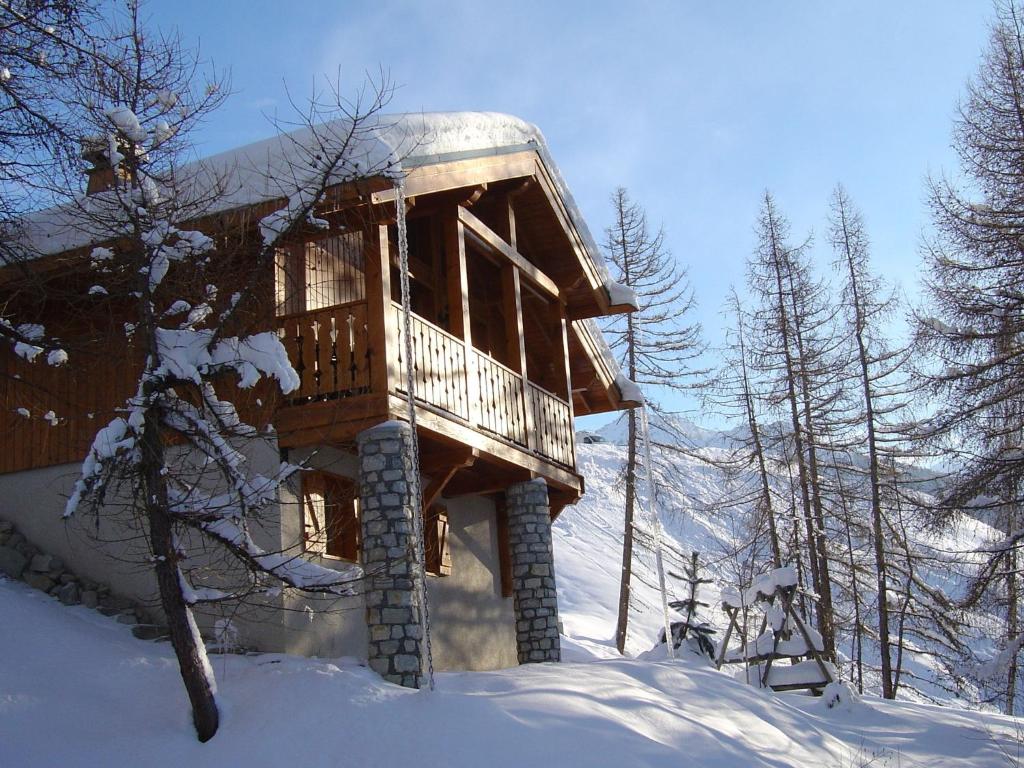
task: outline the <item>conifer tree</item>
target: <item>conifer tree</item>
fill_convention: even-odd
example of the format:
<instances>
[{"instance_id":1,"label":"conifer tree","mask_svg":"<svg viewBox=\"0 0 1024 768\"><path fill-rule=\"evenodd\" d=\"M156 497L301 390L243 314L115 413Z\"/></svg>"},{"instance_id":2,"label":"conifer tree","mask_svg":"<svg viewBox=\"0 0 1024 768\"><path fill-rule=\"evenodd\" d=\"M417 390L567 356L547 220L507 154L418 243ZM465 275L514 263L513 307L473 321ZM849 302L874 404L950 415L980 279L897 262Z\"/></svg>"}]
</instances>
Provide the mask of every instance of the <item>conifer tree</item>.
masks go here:
<instances>
[{"instance_id":1,"label":"conifer tree","mask_svg":"<svg viewBox=\"0 0 1024 768\"><path fill-rule=\"evenodd\" d=\"M682 614L684 618L681 622L671 622L674 647L679 649L684 641L688 641L699 652L711 659L715 658L715 650L712 638L716 631L701 616L701 609L709 607L709 604L700 599L700 585L714 583L711 579L701 578L698 552L693 551L690 560L683 563L683 576L669 571L670 576L685 584L687 590L686 597L669 603L670 608ZM662 631L662 641L664 641L664 631Z\"/></svg>"},{"instance_id":2,"label":"conifer tree","mask_svg":"<svg viewBox=\"0 0 1024 768\"><path fill-rule=\"evenodd\" d=\"M816 616L826 655L835 658L834 622L823 494L819 461L819 444L823 439L825 419L821 416L830 410L836 397L834 390L835 364L828 356L833 349L829 328L832 318L823 286L812 278L807 260L808 242L795 246L790 243L789 224L779 212L772 196L766 191L758 223L759 246L748 268L748 283L759 304L754 321L762 333L756 350L763 375L771 378L773 404L787 417L790 429L788 453L796 467L795 477L812 588L818 599ZM794 541L794 553L800 553L799 543ZM797 566L801 570L803 564L798 557Z\"/></svg>"},{"instance_id":3,"label":"conifer tree","mask_svg":"<svg viewBox=\"0 0 1024 768\"><path fill-rule=\"evenodd\" d=\"M1024 18L1016 2L999 2L981 64L957 109L952 143L966 181L961 185L945 178L930 180L929 196L933 233L924 246L927 304L916 316L917 349L933 363L923 372L940 409L921 432L956 465L947 491L935 511L946 520L967 507L975 516L986 516L1003 536L988 549L985 565L978 571L969 600L976 602L995 595L1003 603L1005 675L1002 700L1007 713L1015 712L1019 651L1024 639L1020 625L1019 545L1024 534L1024 348L1024 195Z\"/></svg>"},{"instance_id":4,"label":"conifer tree","mask_svg":"<svg viewBox=\"0 0 1024 768\"><path fill-rule=\"evenodd\" d=\"M605 251L612 265L614 279L634 290L639 310L606 325L604 329L610 345L629 379L644 387L648 407L657 408L652 389L678 390L692 387L692 364L702 350L700 324L689 322L687 316L694 307L694 298L685 274L665 248L663 230L650 231L643 208L631 201L626 190L619 187L612 196L613 224L606 229ZM615 646L624 653L628 625L632 568L635 512L637 495L638 434L637 414L631 410L628 414L627 460L624 468L625 506L624 539Z\"/></svg>"}]
</instances>

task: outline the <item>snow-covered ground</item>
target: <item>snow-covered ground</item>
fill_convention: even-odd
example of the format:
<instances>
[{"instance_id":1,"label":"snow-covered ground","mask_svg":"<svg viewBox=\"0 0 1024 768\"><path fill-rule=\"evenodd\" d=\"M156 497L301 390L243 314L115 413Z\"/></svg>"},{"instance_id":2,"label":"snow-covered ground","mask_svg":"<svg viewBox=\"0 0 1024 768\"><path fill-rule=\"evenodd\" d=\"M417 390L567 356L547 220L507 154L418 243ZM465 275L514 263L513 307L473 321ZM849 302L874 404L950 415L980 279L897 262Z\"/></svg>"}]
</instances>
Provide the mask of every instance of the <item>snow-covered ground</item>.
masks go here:
<instances>
[{"instance_id":1,"label":"snow-covered ground","mask_svg":"<svg viewBox=\"0 0 1024 768\"><path fill-rule=\"evenodd\" d=\"M637 566L636 603L627 650L648 660L618 658L613 646L621 538L621 446L580 445L579 460L590 492L582 503L563 512L555 531L560 606L565 630L563 664L530 666L496 672L439 674L436 692L415 692L389 685L353 660L316 660L275 655L214 657L222 716L221 732L205 746L194 740L185 696L170 646L137 641L124 626L82 607L69 608L18 583L0 582L0 767L140 765L155 768L185 766L391 766L411 763L426 766L672 766L690 764L713 768L764 766L963 766L973 768L1021 764L1018 752L1022 739L1015 720L998 715L866 697L828 708L828 699L791 694L775 695L751 687L687 652L672 663L650 648L663 620L651 557L642 555ZM732 535L724 521L694 508L694 499L711 498L722 478L694 461L678 477L677 494L664 497L669 541L684 551L718 552ZM709 555L710 571L722 581L729 569Z\"/></svg>"},{"instance_id":2,"label":"snow-covered ground","mask_svg":"<svg viewBox=\"0 0 1024 768\"><path fill-rule=\"evenodd\" d=\"M431 766L511 768L533 765L590 766L701 766L707 768L865 765L873 754L880 757L873 765L987 768L1005 764L1004 754L1017 755L1017 731L1013 719L934 707L865 699L829 709L824 699L764 693L700 663L696 656L673 663L612 659L529 666L496 672L440 674L435 692L416 692L389 685L353 662L306 659L275 655L214 658L223 715L220 733L205 746L195 740L170 646L135 640L126 627L82 607L69 608L20 584L0 580L0 765L20 768L142 766L149 768L223 766ZM570 657L588 656L584 647L569 639Z\"/></svg>"}]
</instances>

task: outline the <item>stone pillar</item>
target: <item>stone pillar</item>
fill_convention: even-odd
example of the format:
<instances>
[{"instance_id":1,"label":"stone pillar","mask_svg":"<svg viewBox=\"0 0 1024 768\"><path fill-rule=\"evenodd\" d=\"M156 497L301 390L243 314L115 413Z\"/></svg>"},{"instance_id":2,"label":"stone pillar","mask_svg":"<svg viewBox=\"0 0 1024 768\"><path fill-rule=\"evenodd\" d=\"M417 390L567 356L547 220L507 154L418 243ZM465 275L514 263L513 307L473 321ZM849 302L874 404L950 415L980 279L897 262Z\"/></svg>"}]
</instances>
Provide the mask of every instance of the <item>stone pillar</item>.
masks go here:
<instances>
[{"instance_id":1,"label":"stone pillar","mask_svg":"<svg viewBox=\"0 0 1024 768\"><path fill-rule=\"evenodd\" d=\"M546 484L542 479L518 483L506 490L506 506L511 554L518 657L520 663L560 661L559 622L553 556L550 511Z\"/></svg>"},{"instance_id":2,"label":"stone pillar","mask_svg":"<svg viewBox=\"0 0 1024 768\"><path fill-rule=\"evenodd\" d=\"M419 688L422 674L420 606L418 589L419 575L412 517L412 496L411 429L405 422L390 421L368 429L357 435L360 464L360 518L362 533L361 559L365 574L366 619L369 633L368 665L387 680L407 687Z\"/></svg>"}]
</instances>

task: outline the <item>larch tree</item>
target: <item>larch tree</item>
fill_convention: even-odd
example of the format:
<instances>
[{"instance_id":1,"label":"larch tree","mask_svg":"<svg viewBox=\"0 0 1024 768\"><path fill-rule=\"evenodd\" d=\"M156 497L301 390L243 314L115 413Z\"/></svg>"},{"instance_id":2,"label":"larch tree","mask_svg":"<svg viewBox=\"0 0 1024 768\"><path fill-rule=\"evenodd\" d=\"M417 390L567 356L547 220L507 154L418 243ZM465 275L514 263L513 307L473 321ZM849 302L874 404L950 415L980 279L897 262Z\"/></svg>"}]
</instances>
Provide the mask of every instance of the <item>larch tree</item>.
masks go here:
<instances>
[{"instance_id":1,"label":"larch tree","mask_svg":"<svg viewBox=\"0 0 1024 768\"><path fill-rule=\"evenodd\" d=\"M956 113L952 145L959 158L962 180L931 179L929 201L933 231L924 247L927 304L916 316L916 342L932 364L924 373L939 407L922 431L956 468L936 512L946 520L964 509L987 518L1003 537L988 548L968 599L974 602L991 596L1002 605L1004 625L1001 658L1003 675L1001 700L1007 713L1015 712L1019 672L1019 655L1024 636L1021 626L1020 544L1024 534L1024 375L1024 130L1024 18L1015 1L999 2L979 70L968 85Z\"/></svg>"},{"instance_id":2,"label":"larch tree","mask_svg":"<svg viewBox=\"0 0 1024 768\"><path fill-rule=\"evenodd\" d=\"M853 431L868 453L867 479L871 537L877 595L877 626L881 668L883 698L895 698L890 634L888 574L886 544L889 533L883 501L883 476L881 465L886 438L893 435L885 420L899 405L892 403L893 390L902 387L896 377L907 357L899 350L891 351L886 348L879 326L892 314L893 297L870 270L868 241L862 218L842 186L837 186L832 196L829 237L835 253L835 267L842 278L841 300L849 336L853 343L855 354L854 376L861 396Z\"/></svg>"},{"instance_id":3,"label":"larch tree","mask_svg":"<svg viewBox=\"0 0 1024 768\"><path fill-rule=\"evenodd\" d=\"M70 104L74 74L96 64L101 53L96 46L98 11L92 0L6 0L0 3L0 262L18 287L0 306L0 341L11 345L16 355L35 364L63 365L69 356L64 344L45 324L46 317L37 310L42 293L50 288L29 267L38 254L22 233L24 215L41 207L66 201L81 188L79 181L66 182L78 172L80 147L76 112Z\"/></svg>"},{"instance_id":4,"label":"larch tree","mask_svg":"<svg viewBox=\"0 0 1024 768\"><path fill-rule=\"evenodd\" d=\"M694 307L694 297L685 273L665 247L663 229L651 232L643 208L631 201L626 190L619 187L612 196L613 222L606 230L605 252L613 268L613 278L636 293L638 311L606 324L604 330L613 351L629 379L644 387L647 405L657 411L657 403L651 396L657 389L678 391L692 387L693 363L702 351L700 324L689 322L688 315ZM632 409L628 414L627 457L625 467L625 515L622 564L616 633L616 645L620 653L624 652L629 618L637 495L638 435L637 415Z\"/></svg>"},{"instance_id":5,"label":"larch tree","mask_svg":"<svg viewBox=\"0 0 1024 768\"><path fill-rule=\"evenodd\" d=\"M817 623L827 657L835 658L835 634L819 450L827 415L835 401L835 361L829 358L834 349L829 328L833 318L821 284L812 278L807 260L808 243L791 245L788 221L779 212L772 196L766 191L757 226L759 245L748 267L748 282L752 294L760 301L753 320L761 334L755 349L760 373L771 380L771 401L789 422L788 451L796 470L794 495L799 494L799 506L812 589L817 596ZM796 539L801 533L794 527L794 554L802 551Z\"/></svg>"},{"instance_id":6,"label":"larch tree","mask_svg":"<svg viewBox=\"0 0 1024 768\"><path fill-rule=\"evenodd\" d=\"M301 137L279 136L281 163L244 169L280 191L281 207L255 222L219 217L239 190L235 167L190 161L192 131L222 102L224 86L216 76L200 80L197 60L177 39L141 28L138 4L129 1L97 39L93 65L75 73L73 102L90 159L111 169L111 188L79 199L53 213L61 222L71 222L93 245L86 269L93 312L116 317L124 330L118 342L129 352L126 364L139 373L133 391L96 435L65 510L67 519L88 514L115 522L138 540L152 571L200 741L214 737L219 719L213 675L193 612L197 604L272 596L287 588L331 595L350 595L360 569L329 569L304 559L300 541L290 548L267 546L260 537L262 517L276 506L282 485L301 469L278 459L255 458L262 436L243 416L252 412L254 386L269 397L297 388L298 378L272 325L272 282L276 249L288 237L331 226L313 214L328 188L391 171L394 159L367 152L389 90L381 84L347 103L334 88L325 104L314 104L303 120Z\"/></svg>"}]
</instances>

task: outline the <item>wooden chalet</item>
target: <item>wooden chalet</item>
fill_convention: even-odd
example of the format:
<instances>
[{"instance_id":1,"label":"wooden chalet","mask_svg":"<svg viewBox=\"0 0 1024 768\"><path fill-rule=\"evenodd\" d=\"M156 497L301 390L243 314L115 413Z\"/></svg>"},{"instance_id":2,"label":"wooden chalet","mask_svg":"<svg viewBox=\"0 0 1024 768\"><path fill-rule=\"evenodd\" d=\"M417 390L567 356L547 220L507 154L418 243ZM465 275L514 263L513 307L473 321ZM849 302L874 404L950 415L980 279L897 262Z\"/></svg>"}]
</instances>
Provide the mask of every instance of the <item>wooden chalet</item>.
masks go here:
<instances>
[{"instance_id":1,"label":"wooden chalet","mask_svg":"<svg viewBox=\"0 0 1024 768\"><path fill-rule=\"evenodd\" d=\"M410 367L415 379L416 407L425 510L446 498L448 515L465 496L491 499L506 598L512 592L507 537L501 494L512 485L540 478L547 484L552 518L584 492L574 449L574 417L638 406L631 386L622 379L592 318L634 310L608 278L595 245L536 129L507 115L471 114L397 116L383 129L381 142L412 148L402 156L412 314L411 357L403 334L395 184L383 177L332 190L317 213L330 228L312 231L279 249L265 324L276 328L302 383L298 390L276 398L265 392L261 419L274 426L278 450L299 458L324 449L354 455L358 434L384 422L407 419L406 382ZM3 389L5 443L0 455L0 480L81 461L103 413L131 391L134 373L128 366L82 371L20 366L20 381L7 378ZM325 472L306 479L305 530L311 542L322 528L332 533L330 499L352 498L351 479ZM259 218L284 202L265 190L248 190L240 205L216 215L254 236ZM55 392L75 406L56 424L18 412L29 402L34 416L49 410L39 391ZM336 535L318 550L329 556L358 560L358 534ZM56 258L95 244L64 230L42 246ZM209 160L220 167L258 160L266 150L267 142ZM434 540L433 573L454 573L445 543ZM9 502L0 502L0 517L22 517ZM311 508L311 494L319 500L321 513ZM451 666L478 666L476 662L454 661Z\"/></svg>"}]
</instances>

